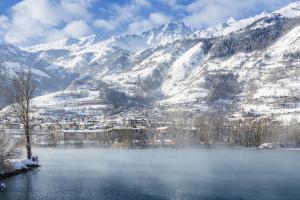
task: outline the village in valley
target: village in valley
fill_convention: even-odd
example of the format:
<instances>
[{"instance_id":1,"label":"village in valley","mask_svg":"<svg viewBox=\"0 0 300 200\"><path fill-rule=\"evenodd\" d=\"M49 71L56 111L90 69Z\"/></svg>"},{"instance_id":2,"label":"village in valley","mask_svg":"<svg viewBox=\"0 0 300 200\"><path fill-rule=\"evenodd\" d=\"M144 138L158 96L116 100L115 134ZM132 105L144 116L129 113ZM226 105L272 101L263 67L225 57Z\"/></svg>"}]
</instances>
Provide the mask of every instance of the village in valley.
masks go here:
<instances>
[{"instance_id":1,"label":"village in valley","mask_svg":"<svg viewBox=\"0 0 300 200\"><path fill-rule=\"evenodd\" d=\"M61 119L44 118L40 119L35 119L32 123L32 127L31 136L33 145L42 146L77 145L97 145L103 147L128 148L131 147L170 147L175 146L175 141L171 139L169 134L171 126L174 122L163 120L162 117L152 117L144 112L136 112L135 114L131 113L122 113L118 115L105 117L101 116L95 116L73 117ZM17 118L5 117L5 120L0 121L0 130L12 136L16 140L22 138L23 134L22 124L20 124ZM191 127L189 131L193 131L193 127Z\"/></svg>"},{"instance_id":2,"label":"village in valley","mask_svg":"<svg viewBox=\"0 0 300 200\"><path fill-rule=\"evenodd\" d=\"M229 146L240 145L238 146L256 147L264 143L277 144L278 147L294 147L300 144L299 123L284 124L270 117L262 117L259 119L252 117L246 117L239 119L232 119L219 115L205 115L207 116L193 114L189 111L180 111L178 107L174 110L169 110L142 108L136 109L119 113L115 115L84 116L73 115L63 118L55 118L47 117L33 118L31 125L31 141L32 145L44 147L51 146L94 146L110 148L144 148L167 147L209 147L221 145ZM23 126L18 119L9 115L2 115L3 120L0 121L0 131L11 136L14 141L24 140Z\"/></svg>"}]
</instances>

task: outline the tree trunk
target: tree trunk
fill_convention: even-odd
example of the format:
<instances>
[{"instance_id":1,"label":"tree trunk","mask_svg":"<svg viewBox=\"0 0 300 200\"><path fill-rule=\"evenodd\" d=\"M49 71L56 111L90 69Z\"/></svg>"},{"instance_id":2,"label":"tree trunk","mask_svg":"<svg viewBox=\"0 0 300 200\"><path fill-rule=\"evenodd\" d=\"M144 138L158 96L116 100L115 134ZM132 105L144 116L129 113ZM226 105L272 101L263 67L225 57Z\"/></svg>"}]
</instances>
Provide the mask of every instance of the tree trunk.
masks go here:
<instances>
[{"instance_id":1,"label":"tree trunk","mask_svg":"<svg viewBox=\"0 0 300 200\"><path fill-rule=\"evenodd\" d=\"M26 142L27 158L27 159L31 159L32 157L31 147L30 140L30 132L29 132L30 130L29 125L25 125L25 130Z\"/></svg>"}]
</instances>

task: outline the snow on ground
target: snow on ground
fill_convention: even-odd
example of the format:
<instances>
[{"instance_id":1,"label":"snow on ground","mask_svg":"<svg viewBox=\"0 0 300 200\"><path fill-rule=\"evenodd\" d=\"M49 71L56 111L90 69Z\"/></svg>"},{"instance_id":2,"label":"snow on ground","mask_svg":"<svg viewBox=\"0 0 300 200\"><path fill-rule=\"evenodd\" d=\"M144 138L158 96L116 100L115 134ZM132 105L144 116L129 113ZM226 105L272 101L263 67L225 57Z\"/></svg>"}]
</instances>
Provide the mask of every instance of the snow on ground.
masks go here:
<instances>
[{"instance_id":1,"label":"snow on ground","mask_svg":"<svg viewBox=\"0 0 300 200\"><path fill-rule=\"evenodd\" d=\"M276 147L271 143L265 143L261 144L258 148L259 149L273 149Z\"/></svg>"},{"instance_id":2,"label":"snow on ground","mask_svg":"<svg viewBox=\"0 0 300 200\"><path fill-rule=\"evenodd\" d=\"M43 76L47 78L52 78L44 72L40 70L32 68L32 73L36 75Z\"/></svg>"},{"instance_id":3,"label":"snow on ground","mask_svg":"<svg viewBox=\"0 0 300 200\"><path fill-rule=\"evenodd\" d=\"M254 98L268 97L273 96L278 96L276 97L285 96L289 96L290 92L289 88L281 87L279 85L269 84L265 84L261 89L260 87L254 96Z\"/></svg>"},{"instance_id":4,"label":"snow on ground","mask_svg":"<svg viewBox=\"0 0 300 200\"><path fill-rule=\"evenodd\" d=\"M56 41L40 44L31 47L25 48L23 49L30 52L46 51L49 50L66 49L66 48L70 49L77 46L79 42L79 40L74 38L63 38L63 39Z\"/></svg>"},{"instance_id":5,"label":"snow on ground","mask_svg":"<svg viewBox=\"0 0 300 200\"><path fill-rule=\"evenodd\" d=\"M31 159L26 159L22 160L12 160L13 165L15 170L26 169L29 167L27 166L35 166L39 165L38 161L34 161Z\"/></svg>"},{"instance_id":6,"label":"snow on ground","mask_svg":"<svg viewBox=\"0 0 300 200\"><path fill-rule=\"evenodd\" d=\"M286 122L286 123L294 121L300 122L300 111L293 113L291 112L290 114L289 112L281 114L280 115L276 117L279 121Z\"/></svg>"},{"instance_id":7,"label":"snow on ground","mask_svg":"<svg viewBox=\"0 0 300 200\"><path fill-rule=\"evenodd\" d=\"M93 91L86 89L80 89L82 90L62 91L45 95L34 98L32 103L33 105L33 109L36 109L38 115L48 114L49 112L54 114L57 112L62 113L75 112L79 114L96 115L101 115L102 111L108 108L108 105L102 102L102 100L99 95L99 91Z\"/></svg>"},{"instance_id":8,"label":"snow on ground","mask_svg":"<svg viewBox=\"0 0 300 200\"><path fill-rule=\"evenodd\" d=\"M12 75L14 74L14 70L17 70L21 68L21 67L20 63L8 62L4 62L2 63L8 71L7 72ZM50 78L50 76L44 72L38 69L34 68L31 69L31 70L33 74L44 77L49 78ZM29 67L27 66L25 66L25 70L27 68L29 71Z\"/></svg>"},{"instance_id":9,"label":"snow on ground","mask_svg":"<svg viewBox=\"0 0 300 200\"><path fill-rule=\"evenodd\" d=\"M288 120L289 121L293 119L297 119L296 120L300 119L300 107L292 108L275 108L271 105L263 104L258 105L250 104L244 104L243 103L242 108L245 112L254 112L260 114L274 114L277 118L284 119Z\"/></svg>"},{"instance_id":10,"label":"snow on ground","mask_svg":"<svg viewBox=\"0 0 300 200\"><path fill-rule=\"evenodd\" d=\"M285 17L290 18L300 17L300 2L294 2L296 3L292 3L285 7L279 10L275 11L271 13L264 12L253 17L248 18L237 21L231 18L226 22L216 26L205 29L198 31L197 31L192 35L201 38L207 38L223 36L242 30L256 21L266 17L270 17L275 14L279 14ZM265 27L270 25L263 22L259 22L255 27L252 27L252 29L257 28Z\"/></svg>"},{"instance_id":11,"label":"snow on ground","mask_svg":"<svg viewBox=\"0 0 300 200\"><path fill-rule=\"evenodd\" d=\"M265 17L270 16L272 15L269 13L263 12L265 13L262 13L253 17L248 18L237 21L230 19L226 22L228 23L223 23L219 25L202 30L195 32L193 35L200 38L205 38L218 37L227 35L231 33L237 32L241 30L242 30L256 21Z\"/></svg>"},{"instance_id":12,"label":"snow on ground","mask_svg":"<svg viewBox=\"0 0 300 200\"><path fill-rule=\"evenodd\" d=\"M265 13L262 13L253 17L248 18L240 20L230 24L214 36L222 36L227 35L231 33L236 32L245 28L250 25L256 21L265 17L270 16L270 14L263 12Z\"/></svg>"},{"instance_id":13,"label":"snow on ground","mask_svg":"<svg viewBox=\"0 0 300 200\"><path fill-rule=\"evenodd\" d=\"M287 53L299 52L300 50L300 36L299 34L300 30L300 26L298 26L294 28L285 35L282 38L269 48L269 51L271 55L276 56L282 56ZM300 10L299 11L300 13Z\"/></svg>"},{"instance_id":14,"label":"snow on ground","mask_svg":"<svg viewBox=\"0 0 300 200\"><path fill-rule=\"evenodd\" d=\"M174 104L191 103L197 101L198 99L202 99L207 96L209 92L207 90L203 89L198 89L191 87L191 89L185 90L178 94L161 101L158 103L165 104Z\"/></svg>"},{"instance_id":15,"label":"snow on ground","mask_svg":"<svg viewBox=\"0 0 300 200\"><path fill-rule=\"evenodd\" d=\"M168 65L172 60L172 54L165 50L157 50L148 57L142 60L142 62L135 65L133 65L133 68L129 70L119 73L115 73L107 75L101 77L101 79L111 86L115 86L122 89L122 90L130 92L132 90L134 91L141 81L148 77L152 77L153 73L157 70L163 73L166 67L166 66L163 65ZM135 57L136 57L140 55L135 55Z\"/></svg>"},{"instance_id":16,"label":"snow on ground","mask_svg":"<svg viewBox=\"0 0 300 200\"><path fill-rule=\"evenodd\" d=\"M281 9L274 12L274 13L278 13L282 15L283 16L290 18L292 18L299 17L300 15L300 3L299 1L297 2L292 3L285 7Z\"/></svg>"},{"instance_id":17,"label":"snow on ground","mask_svg":"<svg viewBox=\"0 0 300 200\"><path fill-rule=\"evenodd\" d=\"M105 44L109 46L114 46L116 47L125 49L130 51L133 52L139 51L150 47L149 46L147 43L147 39L139 35L124 35L126 36L113 37L103 42Z\"/></svg>"},{"instance_id":18,"label":"snow on ground","mask_svg":"<svg viewBox=\"0 0 300 200\"><path fill-rule=\"evenodd\" d=\"M196 67L201 65L204 59L204 54L202 49L203 43L198 43L200 44L197 44L187 51L177 59L169 69L169 71L166 77L167 77L166 82L165 80L161 88L165 95L170 96L174 95L174 94L178 93L178 91L182 81L186 80Z\"/></svg>"}]
</instances>

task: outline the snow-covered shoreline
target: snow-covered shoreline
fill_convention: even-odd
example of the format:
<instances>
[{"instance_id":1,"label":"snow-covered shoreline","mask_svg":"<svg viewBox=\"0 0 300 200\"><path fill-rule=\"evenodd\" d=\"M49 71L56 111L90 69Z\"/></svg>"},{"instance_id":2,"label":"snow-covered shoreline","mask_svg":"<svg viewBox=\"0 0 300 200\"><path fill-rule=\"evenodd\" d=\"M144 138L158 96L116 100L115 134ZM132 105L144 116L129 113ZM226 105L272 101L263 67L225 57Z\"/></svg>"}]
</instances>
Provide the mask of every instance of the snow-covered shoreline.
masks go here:
<instances>
[{"instance_id":1,"label":"snow-covered shoreline","mask_svg":"<svg viewBox=\"0 0 300 200\"><path fill-rule=\"evenodd\" d=\"M30 171L31 171L36 168L40 167L38 160L35 161L31 159L24 159L22 160L12 160L12 163L11 161L13 168L9 171L5 172L1 174L0 175L0 180L1 180L23 173Z\"/></svg>"},{"instance_id":2,"label":"snow-covered shoreline","mask_svg":"<svg viewBox=\"0 0 300 200\"><path fill-rule=\"evenodd\" d=\"M14 167L14 170L17 170L29 168L33 166L39 166L39 165L38 161L34 161L31 159L25 159L23 160L13 160L12 163Z\"/></svg>"}]
</instances>

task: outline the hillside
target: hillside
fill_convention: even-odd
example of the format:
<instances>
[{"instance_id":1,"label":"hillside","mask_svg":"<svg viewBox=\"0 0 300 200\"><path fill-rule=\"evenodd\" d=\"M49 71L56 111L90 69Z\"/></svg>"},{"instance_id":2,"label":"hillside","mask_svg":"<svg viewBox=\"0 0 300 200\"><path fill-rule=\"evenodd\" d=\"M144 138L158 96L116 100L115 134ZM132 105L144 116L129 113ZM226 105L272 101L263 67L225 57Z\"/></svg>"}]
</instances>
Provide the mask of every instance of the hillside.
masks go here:
<instances>
[{"instance_id":1,"label":"hillside","mask_svg":"<svg viewBox=\"0 0 300 200\"><path fill-rule=\"evenodd\" d=\"M271 13L264 13L250 18L237 21L231 19L226 23L203 30L195 30L187 26L182 22L175 22L149 30L143 33L120 36L101 41L94 35L80 39L68 38L54 42L34 46L22 49L9 45L0 45L0 62L8 68L22 64L32 66L39 88L38 97L33 100L36 108L40 114L54 116L65 113L71 114L98 115L126 110L133 107L148 107L162 106L166 108L181 107L196 113L222 111L233 117L239 117L248 115L255 116L275 114L280 119L289 120L295 117L299 119L300 111L300 1Z\"/></svg>"}]
</instances>

